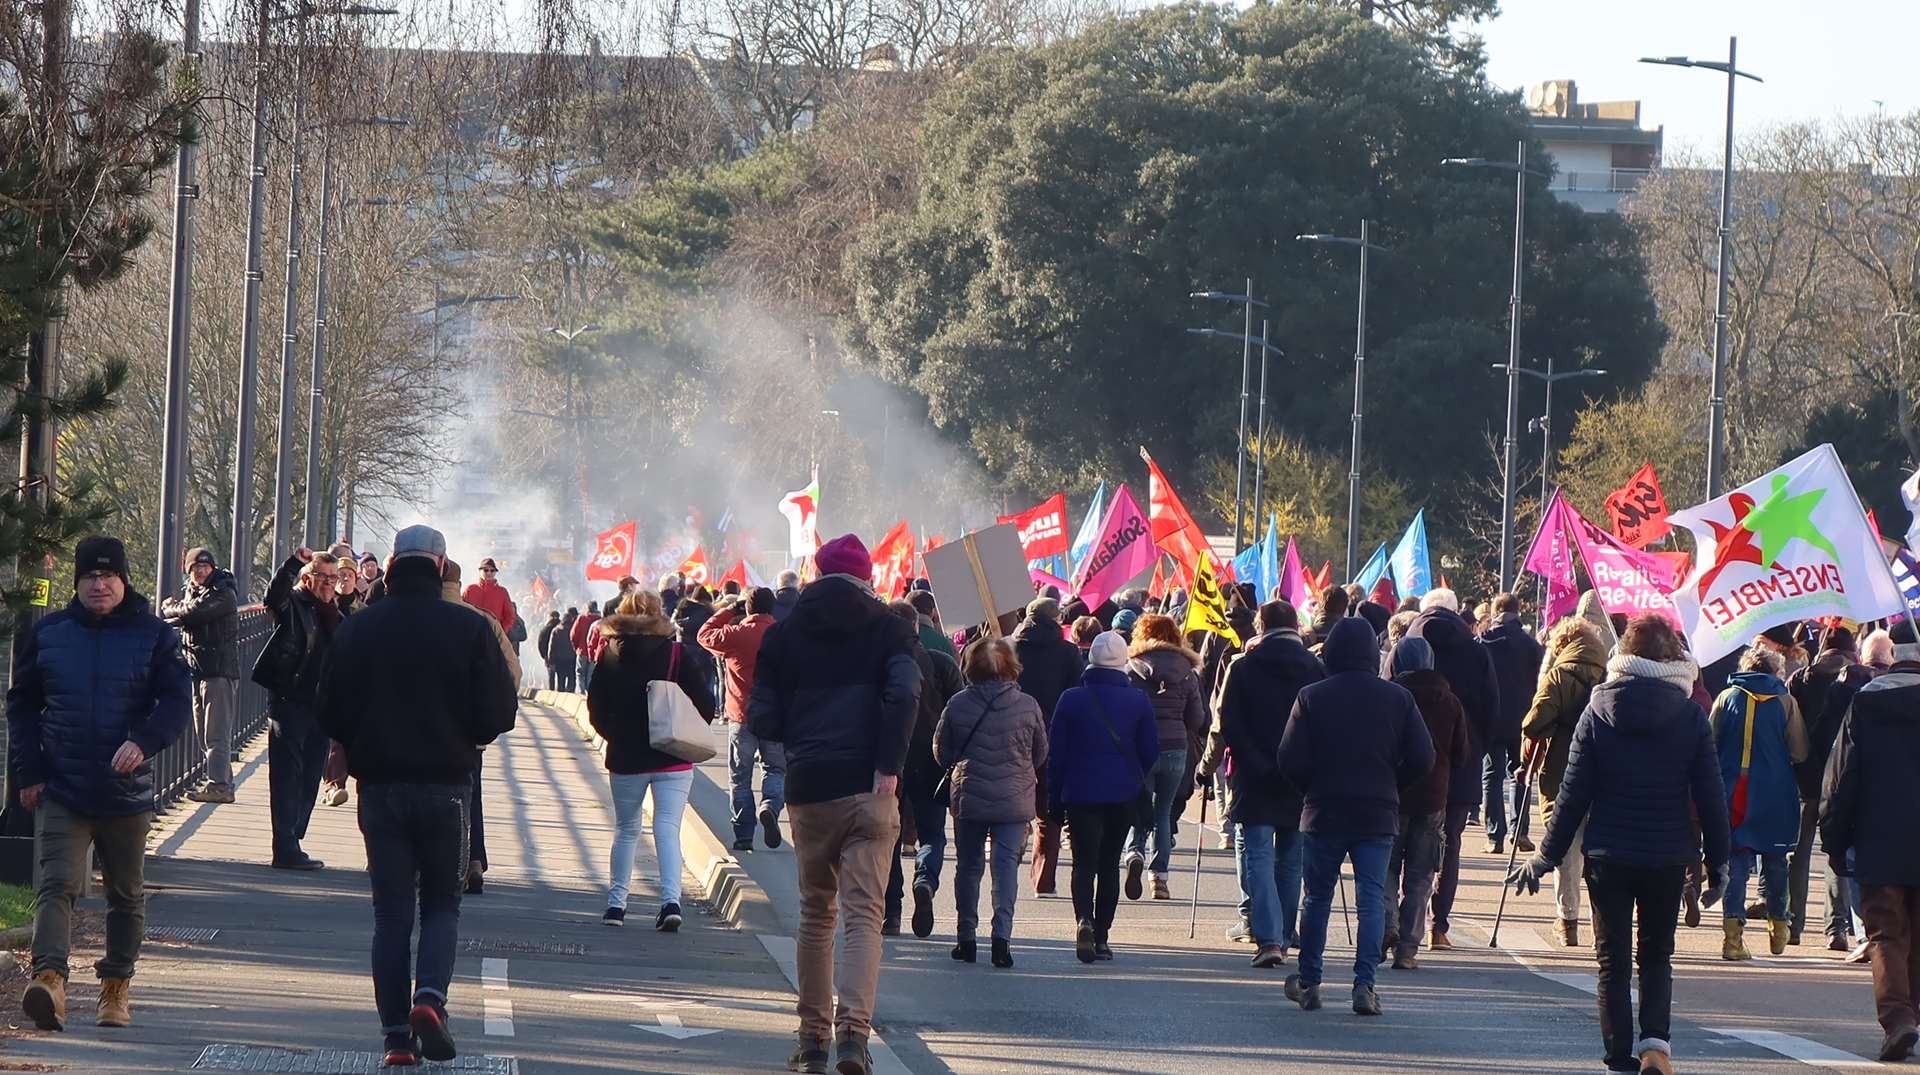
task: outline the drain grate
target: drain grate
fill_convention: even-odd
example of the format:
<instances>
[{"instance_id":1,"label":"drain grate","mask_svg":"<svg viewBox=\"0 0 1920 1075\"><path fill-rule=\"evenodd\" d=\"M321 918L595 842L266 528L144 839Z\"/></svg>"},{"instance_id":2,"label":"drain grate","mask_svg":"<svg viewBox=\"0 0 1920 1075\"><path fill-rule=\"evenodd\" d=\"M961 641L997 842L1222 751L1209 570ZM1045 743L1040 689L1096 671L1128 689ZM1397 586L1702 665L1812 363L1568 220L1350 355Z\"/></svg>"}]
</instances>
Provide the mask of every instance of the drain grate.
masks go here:
<instances>
[{"instance_id":1,"label":"drain grate","mask_svg":"<svg viewBox=\"0 0 1920 1075\"><path fill-rule=\"evenodd\" d=\"M190 943L207 942L216 939L220 931L219 928L163 926L148 926L145 932L145 940L167 943Z\"/></svg>"},{"instance_id":2,"label":"drain grate","mask_svg":"<svg viewBox=\"0 0 1920 1075\"><path fill-rule=\"evenodd\" d=\"M274 1073L294 1073L298 1075L381 1075L383 1056L377 1053L327 1049L306 1051L222 1043L207 1046L191 1066L193 1070ZM482 1056L464 1056L445 1063L428 1062L415 1069L425 1075L436 1072L481 1073L485 1075L518 1075L517 1058Z\"/></svg>"},{"instance_id":3,"label":"drain grate","mask_svg":"<svg viewBox=\"0 0 1920 1075\"><path fill-rule=\"evenodd\" d=\"M461 938L460 951L464 953L499 952L524 955L584 956L588 954L585 944L536 942L489 938Z\"/></svg>"}]
</instances>

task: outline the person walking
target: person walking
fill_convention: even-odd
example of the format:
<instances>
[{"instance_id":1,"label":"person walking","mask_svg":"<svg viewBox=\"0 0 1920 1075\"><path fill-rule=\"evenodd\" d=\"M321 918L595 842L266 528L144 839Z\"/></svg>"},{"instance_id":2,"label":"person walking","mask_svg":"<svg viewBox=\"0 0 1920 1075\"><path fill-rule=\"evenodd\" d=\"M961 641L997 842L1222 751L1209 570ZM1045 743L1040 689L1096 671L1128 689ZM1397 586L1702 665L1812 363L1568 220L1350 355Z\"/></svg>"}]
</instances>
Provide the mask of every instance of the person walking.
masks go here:
<instances>
[{"instance_id":1,"label":"person walking","mask_svg":"<svg viewBox=\"0 0 1920 1075\"><path fill-rule=\"evenodd\" d=\"M1067 640L1062 630L1058 599L1041 597L1028 604L1026 619L1014 630L1012 640L1020 668L1019 688L1039 705L1043 719L1050 721L1060 695L1078 683L1086 667L1085 654L1076 642ZM1032 861L1031 880L1036 896L1054 894L1062 833L1056 820L1046 815L1047 790L1042 769L1036 789L1035 810L1039 815ZM1091 621L1094 636L1098 633L1098 621Z\"/></svg>"},{"instance_id":2,"label":"person walking","mask_svg":"<svg viewBox=\"0 0 1920 1075\"><path fill-rule=\"evenodd\" d=\"M935 596L930 589L914 589L906 598L915 609L918 619L918 634L921 642L930 653L939 652L958 661L958 653L951 638L943 630Z\"/></svg>"},{"instance_id":3,"label":"person walking","mask_svg":"<svg viewBox=\"0 0 1920 1075\"><path fill-rule=\"evenodd\" d=\"M1226 665L1216 710L1219 750L1210 748L1199 769L1201 777L1224 779L1227 791L1226 819L1239 827L1235 847L1236 867L1248 902L1248 930L1257 949L1251 964L1263 968L1281 965L1297 942L1302 863L1299 827L1302 804L1299 789L1280 772L1278 750L1300 689L1327 677L1321 661L1307 650L1298 628L1298 613L1290 603L1278 600L1262 605L1257 614L1258 635ZM1231 751L1232 765L1220 775L1226 751Z\"/></svg>"},{"instance_id":4,"label":"person walking","mask_svg":"<svg viewBox=\"0 0 1920 1075\"><path fill-rule=\"evenodd\" d=\"M309 871L324 868L323 862L306 854L302 848L332 743L314 715L314 699L333 635L342 618L334 602L340 563L334 555L299 547L275 573L263 600L276 625L254 666L251 678L269 692L268 767L272 837L271 865L276 868Z\"/></svg>"},{"instance_id":5,"label":"person walking","mask_svg":"<svg viewBox=\"0 0 1920 1075\"><path fill-rule=\"evenodd\" d=\"M979 891L990 839L992 848L991 962L998 969L1014 966L1010 945L1021 855L1035 808L1038 770L1046 764L1049 744L1046 721L1039 703L1017 686L1022 669L1014 645L1002 638L979 639L963 653L962 671L969 685L947 703L934 735L933 755L946 772L949 801L954 818L956 942L951 954L955 960L971 963L976 959Z\"/></svg>"},{"instance_id":6,"label":"person walking","mask_svg":"<svg viewBox=\"0 0 1920 1075\"><path fill-rule=\"evenodd\" d=\"M344 746L349 771L358 783L358 814L373 901L372 973L387 1067L451 1060L457 1055L447 1010L457 947L461 891L469 860L471 789L482 747L514 728L517 714L516 681L501 648L497 623L469 607L442 598L445 538L434 528L415 524L395 535L385 598L339 625L313 707L325 732ZM417 950L411 944L416 918L420 935Z\"/></svg>"},{"instance_id":7,"label":"person walking","mask_svg":"<svg viewBox=\"0 0 1920 1075\"><path fill-rule=\"evenodd\" d=\"M601 920L608 926L624 925L645 800L651 790L653 801L652 831L659 870L660 903L655 920L655 930L674 933L682 923L680 827L693 781L693 763L652 747L649 734L649 685L657 680L677 684L708 724L714 719L713 674L705 650L678 641L657 593L636 589L621 599L617 614L604 618L596 629L608 639L586 698L590 724L606 743L604 763L610 775L616 830L611 856L607 905Z\"/></svg>"},{"instance_id":8,"label":"person walking","mask_svg":"<svg viewBox=\"0 0 1920 1075\"><path fill-rule=\"evenodd\" d=\"M946 854L948 809L935 799L942 771L934 756L934 737L946 703L965 687L959 664L942 651L928 650L917 636L909 646L922 683L916 709L915 723L897 789L902 825L896 839L896 853L890 857L884 908L882 935L897 936L909 885L900 858L911 846L913 862L911 889L914 905L911 925L915 937L926 938L933 932L936 899ZM887 609L906 624L917 625L919 613L909 601L888 601Z\"/></svg>"},{"instance_id":9,"label":"person walking","mask_svg":"<svg viewBox=\"0 0 1920 1075\"><path fill-rule=\"evenodd\" d=\"M1550 824L1575 730L1593 691L1606 677L1606 663L1616 642L1613 628L1594 590L1581 595L1577 613L1558 622L1551 633L1543 671L1521 729L1526 740L1522 761L1522 783L1536 779L1544 824ZM1556 906L1556 938L1564 947L1579 947L1582 912L1581 888L1583 873L1581 833L1577 829L1562 854L1553 881ZM1698 905L1690 905L1689 924L1698 924Z\"/></svg>"},{"instance_id":10,"label":"person walking","mask_svg":"<svg viewBox=\"0 0 1920 1075\"><path fill-rule=\"evenodd\" d=\"M488 557L481 560L478 566L479 581L468 585L460 594L461 599L467 604L488 614L505 630L511 630L518 617L510 594L498 581L498 568L495 559Z\"/></svg>"},{"instance_id":11,"label":"person walking","mask_svg":"<svg viewBox=\"0 0 1920 1075\"><path fill-rule=\"evenodd\" d=\"M1334 625L1322 649L1328 678L1300 689L1277 752L1280 772L1302 792L1304 892L1299 933L1298 972L1285 980L1285 995L1308 1012L1319 1008L1328 922L1335 884L1346 861L1353 861L1357 922L1352 1009L1358 1015L1376 1016L1382 1013L1375 986L1376 968L1385 937L1385 879L1400 812L1400 791L1426 775L1435 761L1435 750L1413 696L1402 686L1379 677L1377 639L1366 620L1348 616Z\"/></svg>"},{"instance_id":12,"label":"person walking","mask_svg":"<svg viewBox=\"0 0 1920 1075\"><path fill-rule=\"evenodd\" d=\"M1801 804L1799 838L1790 859L1789 882L1790 944L1798 945L1805 923L1825 769L1839 736L1840 725L1856 693L1879 673L1855 651L1854 633L1842 627L1827 632L1815 660L1786 680L1788 690L1799 709L1809 738L1806 759L1794 768ZM1845 952L1853 950L1849 935L1853 920L1851 889L1826 855L1820 855L1827 894L1825 931L1829 950ZM1886 637L1889 651L1893 640L1884 632L1875 632Z\"/></svg>"},{"instance_id":13,"label":"person walking","mask_svg":"<svg viewBox=\"0 0 1920 1075\"><path fill-rule=\"evenodd\" d=\"M488 868L484 822L485 814L481 765L476 763L470 778L469 839L469 860L463 890L466 895L481 895L484 888L484 874ZM485 616L482 621L490 629L506 663L511 680L517 685L521 676L517 647L507 634L491 616ZM442 562L441 595L443 601L465 605L461 585L461 565L449 557Z\"/></svg>"},{"instance_id":14,"label":"person walking","mask_svg":"<svg viewBox=\"0 0 1920 1075\"><path fill-rule=\"evenodd\" d=\"M1545 649L1530 635L1519 617L1520 601L1514 593L1502 592L1491 601L1492 623L1478 638L1492 660L1499 700L1485 745L1483 772L1482 807L1488 854L1503 855L1509 830L1521 853L1531 853L1536 847L1528 835L1530 810L1523 797L1524 781L1520 779L1520 746L1522 725L1537 686ZM1514 777L1510 822L1505 787L1510 774Z\"/></svg>"},{"instance_id":15,"label":"person walking","mask_svg":"<svg viewBox=\"0 0 1920 1075\"><path fill-rule=\"evenodd\" d=\"M725 603L698 631L698 643L723 663L724 710L728 721L728 755L734 851L752 851L756 819L769 849L781 847L782 838L778 823L784 806L785 754L780 744L758 740L745 723L759 651L764 636L773 625L774 591L758 586L746 595L744 616L739 603ZM759 810L756 815L753 779L756 758L764 769Z\"/></svg>"},{"instance_id":16,"label":"person walking","mask_svg":"<svg viewBox=\"0 0 1920 1075\"><path fill-rule=\"evenodd\" d=\"M849 533L826 543L814 555L820 576L801 595L787 619L776 623L762 639L746 724L756 738L784 745L789 770L785 788L800 894L800 924L796 934L798 1040L788 1068L804 1072L825 1072L830 1035L841 1075L870 1075L873 1066L868 1041L878 987L888 855L895 851L900 823L896 795L923 684L912 646L914 630L886 608L872 590L872 557L857 537ZM844 917L843 971L835 981L835 928Z\"/></svg>"},{"instance_id":17,"label":"person walking","mask_svg":"<svg viewBox=\"0 0 1920 1075\"><path fill-rule=\"evenodd\" d=\"M193 718L195 731L204 748L204 782L186 794L191 801L207 803L233 803L232 734L238 699L239 656L238 639L238 586L232 573L219 567L212 552L202 546L188 550L183 562L187 575L180 595L161 600L160 617L183 634L185 660L193 678Z\"/></svg>"},{"instance_id":18,"label":"person walking","mask_svg":"<svg viewBox=\"0 0 1920 1075\"><path fill-rule=\"evenodd\" d=\"M577 657L572 640L579 622L583 618L575 606L569 606L561 618L557 628L549 641L549 655L548 659L550 676L555 685L553 689L564 692L573 692L579 689L576 672Z\"/></svg>"},{"instance_id":19,"label":"person walking","mask_svg":"<svg viewBox=\"0 0 1920 1075\"><path fill-rule=\"evenodd\" d=\"M1808 758L1808 739L1798 706L1779 676L1785 662L1777 652L1754 646L1742 654L1738 672L1729 677L1729 686L1715 701L1709 716L1723 782L1728 794L1727 810L1731 829L1729 876L1723 900L1723 960L1740 961L1750 958L1744 944L1747 883L1758 867L1767 915L1770 954L1783 955L1790 940L1787 854L1797 843L1800 803L1794 768Z\"/></svg>"},{"instance_id":20,"label":"person walking","mask_svg":"<svg viewBox=\"0 0 1920 1075\"><path fill-rule=\"evenodd\" d=\"M1198 672L1201 662L1199 655L1186 646L1174 621L1165 615L1147 614L1137 620L1129 650L1128 674L1131 681L1147 693L1154 711L1160 753L1148 770L1149 792L1137 804L1124 864L1126 896L1133 900L1141 899L1143 866L1150 877L1153 900L1171 899L1167 876L1175 841L1174 805L1181 783L1190 773L1187 766L1189 739L1204 734L1209 722Z\"/></svg>"},{"instance_id":21,"label":"person walking","mask_svg":"<svg viewBox=\"0 0 1920 1075\"><path fill-rule=\"evenodd\" d=\"M1421 612L1407 631L1407 637L1423 638L1433 650L1434 669L1444 676L1466 717L1470 746L1467 752L1454 756L1445 821L1446 852L1432 898L1432 923L1429 948L1438 952L1450 948L1451 911L1457 897L1464 833L1470 814L1481 805L1483 758L1496 727L1501 706L1498 681L1490 652L1474 636L1472 624L1460 615L1457 595L1447 588L1433 589L1421 598Z\"/></svg>"},{"instance_id":22,"label":"person walking","mask_svg":"<svg viewBox=\"0 0 1920 1075\"><path fill-rule=\"evenodd\" d=\"M1095 639L1081 684L1062 693L1050 722L1047 779L1050 813L1064 818L1073 861L1070 885L1076 922L1075 955L1083 963L1113 959L1109 937L1120 894L1120 859L1129 827L1136 822L1136 801L1149 788L1148 772L1160 756L1160 739L1152 701L1129 681L1127 643L1117 632L1104 632Z\"/></svg>"},{"instance_id":23,"label":"person walking","mask_svg":"<svg viewBox=\"0 0 1920 1075\"><path fill-rule=\"evenodd\" d=\"M1920 642L1911 619L1895 624L1889 633L1894 645L1890 669L1854 693L1826 771L1819 827L1822 850L1860 885L1860 911L1865 923L1877 1017L1885 1036L1878 1059L1892 1064L1909 1058L1920 1040L1920 885L1920 841L1914 840L1913 789L1920 784Z\"/></svg>"},{"instance_id":24,"label":"person walking","mask_svg":"<svg viewBox=\"0 0 1920 1075\"><path fill-rule=\"evenodd\" d=\"M791 613L801 594L801 586L799 574L792 570L782 570L776 578L775 601L772 615L776 622L783 622Z\"/></svg>"},{"instance_id":25,"label":"person walking","mask_svg":"<svg viewBox=\"0 0 1920 1075\"><path fill-rule=\"evenodd\" d=\"M547 669L547 689L551 691L559 690L559 676L554 664L551 644L552 638L561 625L561 614L559 610L550 610L547 615L547 619L536 636L537 651Z\"/></svg>"},{"instance_id":26,"label":"person walking","mask_svg":"<svg viewBox=\"0 0 1920 1075\"><path fill-rule=\"evenodd\" d=\"M1727 888L1730 834L1721 768L1706 715L1690 695L1698 671L1677 631L1664 619L1651 613L1632 621L1607 665L1607 679L1593 690L1574 732L1565 770L1539 851L1508 877L1518 892L1534 892L1570 851L1584 825L1584 867L1593 918L1604 1063L1609 1070L1672 1075L1672 958L1683 885L1703 850L1709 878L1703 902L1713 905ZM1632 992L1636 959L1640 1008L1636 1035Z\"/></svg>"},{"instance_id":27,"label":"person walking","mask_svg":"<svg viewBox=\"0 0 1920 1075\"><path fill-rule=\"evenodd\" d=\"M573 689L583 694L589 690L596 655L589 653L589 641L594 635L594 627L602 618L599 602L589 601L585 611L581 613L567 631L568 643L575 656L576 669Z\"/></svg>"},{"instance_id":28,"label":"person walking","mask_svg":"<svg viewBox=\"0 0 1920 1075\"><path fill-rule=\"evenodd\" d=\"M36 884L29 981L21 1008L40 1030L64 1030L73 905L91 875L89 848L100 867L107 904L104 954L94 967L100 982L95 1022L104 1027L127 1027L131 1022L129 987L145 931L144 859L155 806L155 782L151 759L180 737L192 716L194 684L177 634L130 585L125 547L118 539L93 535L76 545L74 594L68 603L15 637L7 704L9 778L22 806L35 813Z\"/></svg>"},{"instance_id":29,"label":"person walking","mask_svg":"<svg viewBox=\"0 0 1920 1075\"><path fill-rule=\"evenodd\" d=\"M1426 775L1401 791L1399 828L1389 857L1386 888L1387 924L1381 960L1391 960L1394 970L1417 969L1417 950L1423 936L1432 889L1444 857L1445 818L1454 759L1470 748L1464 714L1445 677L1433 669L1432 649L1424 639L1408 637L1397 644L1388 657L1392 680L1412 694L1434 749L1434 762Z\"/></svg>"}]
</instances>

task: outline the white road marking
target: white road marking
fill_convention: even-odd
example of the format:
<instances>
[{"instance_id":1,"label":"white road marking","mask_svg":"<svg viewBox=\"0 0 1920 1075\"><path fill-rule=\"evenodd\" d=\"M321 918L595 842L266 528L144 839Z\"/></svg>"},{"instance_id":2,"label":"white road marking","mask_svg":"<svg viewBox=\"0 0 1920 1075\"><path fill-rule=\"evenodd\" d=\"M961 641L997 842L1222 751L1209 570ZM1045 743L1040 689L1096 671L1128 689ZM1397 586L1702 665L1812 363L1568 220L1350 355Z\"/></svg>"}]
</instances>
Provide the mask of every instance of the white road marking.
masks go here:
<instances>
[{"instance_id":1,"label":"white road marking","mask_svg":"<svg viewBox=\"0 0 1920 1075\"><path fill-rule=\"evenodd\" d=\"M798 991L797 970L797 946L792 936L757 934L757 938L796 992ZM877 1075L911 1075L910 1069L896 1056L879 1034L875 1033L869 1038L868 1045Z\"/></svg>"},{"instance_id":2,"label":"white road marking","mask_svg":"<svg viewBox=\"0 0 1920 1075\"><path fill-rule=\"evenodd\" d=\"M482 958L482 972L483 988L490 990L509 990L508 968L510 960L503 958Z\"/></svg>"},{"instance_id":3,"label":"white road marking","mask_svg":"<svg viewBox=\"0 0 1920 1075\"><path fill-rule=\"evenodd\" d=\"M488 957L482 959L483 1013L483 1030L485 1035L497 1037L515 1037L515 1030L511 999L503 994L510 990L509 959Z\"/></svg>"},{"instance_id":4,"label":"white road marking","mask_svg":"<svg viewBox=\"0 0 1920 1075\"><path fill-rule=\"evenodd\" d=\"M1831 1067L1853 1067L1876 1068L1881 1066L1877 1061L1869 1060L1820 1043L1781 1032L1767 1030L1728 1028L1707 1028L1709 1032L1735 1038L1774 1052L1807 1065Z\"/></svg>"},{"instance_id":5,"label":"white road marking","mask_svg":"<svg viewBox=\"0 0 1920 1075\"><path fill-rule=\"evenodd\" d=\"M718 1028L687 1028L678 1016L663 1014L657 1017L657 1024L636 1023L631 1026L677 1040L683 1040L719 1033Z\"/></svg>"}]
</instances>

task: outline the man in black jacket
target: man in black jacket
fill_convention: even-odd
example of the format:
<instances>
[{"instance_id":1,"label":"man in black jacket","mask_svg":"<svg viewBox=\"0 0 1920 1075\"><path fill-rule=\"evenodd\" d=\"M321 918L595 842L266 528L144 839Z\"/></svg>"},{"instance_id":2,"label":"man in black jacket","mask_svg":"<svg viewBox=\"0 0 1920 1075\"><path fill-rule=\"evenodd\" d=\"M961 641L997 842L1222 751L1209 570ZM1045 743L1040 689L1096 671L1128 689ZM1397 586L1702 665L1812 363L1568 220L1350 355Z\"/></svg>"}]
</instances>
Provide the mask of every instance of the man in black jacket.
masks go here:
<instances>
[{"instance_id":1,"label":"man in black jacket","mask_svg":"<svg viewBox=\"0 0 1920 1075\"><path fill-rule=\"evenodd\" d=\"M947 811L933 797L944 771L933 756L933 738L947 701L964 689L964 681L958 662L942 652L927 649L916 636L912 649L922 682L914 730L902 773L899 797L914 830L896 837L896 852L891 855L882 931L884 935L898 935L907 884L899 853L908 834L916 844L912 889L915 907L911 925L915 936L924 938L932 933L934 896L938 892L947 842ZM909 601L900 600L889 602L888 610L917 631L920 614Z\"/></svg>"},{"instance_id":2,"label":"man in black jacket","mask_svg":"<svg viewBox=\"0 0 1920 1075\"><path fill-rule=\"evenodd\" d=\"M333 641L315 708L326 733L343 745L350 773L359 781L359 820L365 843L374 910L372 972L389 1067L454 1059L455 1050L445 1011L456 951L461 887L467 873L471 782L483 747L514 727L517 708L515 685L493 628L483 612L441 598L445 543L439 531L417 524L399 532L388 568L386 599L343 622ZM409 941L416 914L421 925L417 960L410 960Z\"/></svg>"},{"instance_id":3,"label":"man in black jacket","mask_svg":"<svg viewBox=\"0 0 1920 1075\"><path fill-rule=\"evenodd\" d=\"M1029 604L1026 618L1014 631L1012 637L1021 667L1019 689L1038 701L1043 716L1049 723L1061 693L1078 685L1085 668L1085 656L1078 646L1063 637L1059 600L1042 596ZM1032 864L1032 880L1036 895L1054 894L1062 832L1060 822L1047 811L1046 772L1041 770L1036 791L1037 839Z\"/></svg>"},{"instance_id":4,"label":"man in black jacket","mask_svg":"<svg viewBox=\"0 0 1920 1075\"><path fill-rule=\"evenodd\" d=\"M1473 636L1472 627L1458 613L1458 599L1452 590L1435 588L1421 598L1421 612L1407 631L1407 637L1423 638L1434 651L1434 669L1444 675L1462 707L1469 732L1470 750L1453 760L1445 821L1446 849L1441 871L1433 893L1430 949L1450 950L1450 915L1458 891L1463 835L1470 813L1481 800L1483 760L1501 708L1501 697L1491 655Z\"/></svg>"},{"instance_id":5,"label":"man in black jacket","mask_svg":"<svg viewBox=\"0 0 1920 1075\"><path fill-rule=\"evenodd\" d=\"M182 632L186 661L194 681L194 723L205 749L204 782L186 796L196 802L233 803L231 726L238 700L239 653L238 646L238 587L232 573L218 567L212 551L200 546L187 552L184 565L188 575L181 596L163 598L159 610L162 619Z\"/></svg>"},{"instance_id":6,"label":"man in black jacket","mask_svg":"<svg viewBox=\"0 0 1920 1075\"><path fill-rule=\"evenodd\" d=\"M325 863L306 854L302 848L332 743L313 714L317 686L334 631L343 618L336 605L337 577L343 566L332 554L301 547L277 570L263 600L277 623L252 671L254 681L269 691L268 766L273 868L318 871Z\"/></svg>"},{"instance_id":7,"label":"man in black jacket","mask_svg":"<svg viewBox=\"0 0 1920 1075\"><path fill-rule=\"evenodd\" d=\"M869 1075L872 1061L868 1048L882 953L881 933L888 855L893 853L900 823L895 795L914 726L922 684L913 649L914 630L884 607L871 588L871 555L851 533L827 543L814 556L821 577L806 588L788 619L773 626L762 640L747 721L756 737L784 744L788 765L786 791L799 882L801 921L796 937L799 1040L788 1066L795 1071L826 1072L828 1061L826 1039L832 1034L842 1075ZM837 902L845 920L845 953L835 1012L834 941Z\"/></svg>"},{"instance_id":8,"label":"man in black jacket","mask_svg":"<svg viewBox=\"0 0 1920 1075\"><path fill-rule=\"evenodd\" d=\"M1798 945L1803 932L1822 796L1822 778L1840 733L1841 724L1857 692L1874 679L1874 672L1859 661L1854 634L1843 627L1828 632L1816 659L1787 678L1787 686L1802 715L1810 742L1807 760L1793 767L1802 802L1801 826L1789 873L1790 944ZM1853 921L1852 888L1822 853L1827 896L1827 919L1825 927L1830 950L1850 951L1848 936Z\"/></svg>"},{"instance_id":9,"label":"man in black jacket","mask_svg":"<svg viewBox=\"0 0 1920 1075\"><path fill-rule=\"evenodd\" d=\"M1508 773L1518 771L1521 726L1534 693L1545 649L1528 634L1519 617L1520 601L1514 593L1498 593L1492 601L1493 625L1479 637L1492 662L1498 689L1498 703L1485 745L1483 769L1483 814L1488 854L1502 855L1508 830L1507 803L1504 792ZM1512 834L1521 852L1531 853L1535 848L1527 833L1530 812L1522 798L1522 782L1516 778L1512 806Z\"/></svg>"}]
</instances>

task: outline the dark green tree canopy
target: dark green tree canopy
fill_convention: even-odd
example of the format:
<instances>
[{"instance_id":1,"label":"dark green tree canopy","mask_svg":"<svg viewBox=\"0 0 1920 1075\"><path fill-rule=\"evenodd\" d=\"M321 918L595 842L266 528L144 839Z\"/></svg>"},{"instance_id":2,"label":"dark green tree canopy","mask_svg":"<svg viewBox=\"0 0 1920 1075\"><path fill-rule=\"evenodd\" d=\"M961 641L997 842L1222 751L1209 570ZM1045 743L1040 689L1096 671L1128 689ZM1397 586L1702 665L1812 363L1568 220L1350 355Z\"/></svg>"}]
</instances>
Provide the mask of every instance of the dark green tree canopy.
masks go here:
<instances>
[{"instance_id":1,"label":"dark green tree canopy","mask_svg":"<svg viewBox=\"0 0 1920 1075\"><path fill-rule=\"evenodd\" d=\"M1491 89L1478 71L1439 63L1407 36L1342 10L1291 5L1258 5L1238 14L1201 6L1164 8L1101 24L1069 42L983 59L933 104L923 136L926 160L916 209L882 221L849 253L854 347L884 375L927 396L934 420L970 440L991 471L1037 490L1125 473L1137 443L1147 442L1180 480L1204 458L1232 455L1240 352L1232 342L1187 335L1193 325L1239 331L1238 310L1190 301L1189 290L1239 290L1250 275L1286 356L1271 369L1271 421L1312 447L1344 451L1350 414L1356 269L1352 250L1297 243L1298 233L1356 234L1363 216L1391 254L1374 257L1369 298L1368 446L1388 473L1430 496L1465 495L1486 476L1485 436L1503 420L1504 386L1488 365L1505 360L1514 191L1508 173L1440 167L1445 156L1511 157L1528 130L1518 102ZM1552 200L1537 179L1529 193L1524 353L1531 365L1553 354L1559 367L1605 366L1604 393L1640 383L1656 361L1662 339L1631 234L1610 216L1588 216ZM1537 393L1522 403L1523 415L1537 413Z\"/></svg>"}]
</instances>

